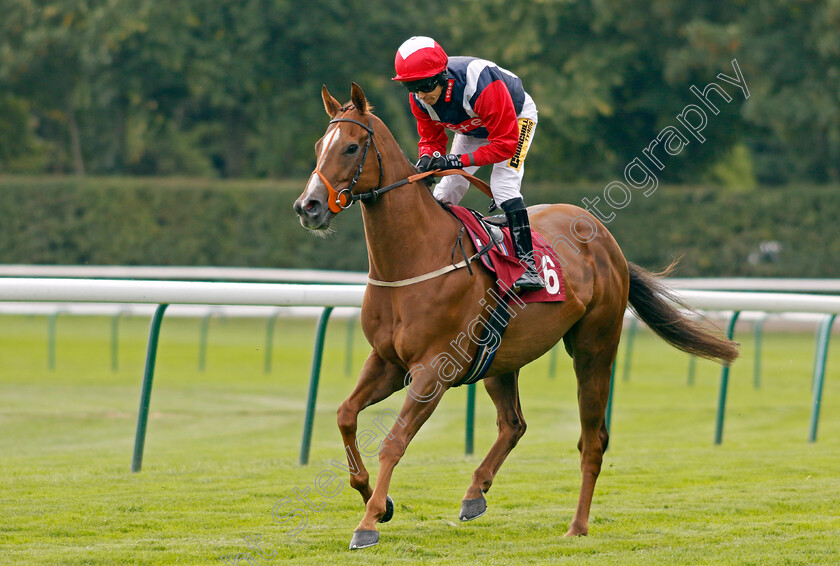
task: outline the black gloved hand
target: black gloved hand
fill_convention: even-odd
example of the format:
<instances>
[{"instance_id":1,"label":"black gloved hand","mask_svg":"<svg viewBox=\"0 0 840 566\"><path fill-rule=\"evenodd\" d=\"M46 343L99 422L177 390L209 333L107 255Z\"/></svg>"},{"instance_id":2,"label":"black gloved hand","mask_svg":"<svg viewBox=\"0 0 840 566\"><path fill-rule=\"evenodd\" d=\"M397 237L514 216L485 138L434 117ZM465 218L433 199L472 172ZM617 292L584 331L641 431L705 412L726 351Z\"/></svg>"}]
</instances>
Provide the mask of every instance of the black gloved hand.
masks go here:
<instances>
[{"instance_id":1,"label":"black gloved hand","mask_svg":"<svg viewBox=\"0 0 840 566\"><path fill-rule=\"evenodd\" d=\"M428 154L423 154L420 158L416 163L415 166L421 174L422 173L427 171L430 169L430 165L432 160L432 156Z\"/></svg>"},{"instance_id":2,"label":"black gloved hand","mask_svg":"<svg viewBox=\"0 0 840 566\"><path fill-rule=\"evenodd\" d=\"M442 170L455 169L459 169L463 167L461 159L459 155L451 154L440 156L434 158L431 163L430 169L438 169Z\"/></svg>"}]
</instances>

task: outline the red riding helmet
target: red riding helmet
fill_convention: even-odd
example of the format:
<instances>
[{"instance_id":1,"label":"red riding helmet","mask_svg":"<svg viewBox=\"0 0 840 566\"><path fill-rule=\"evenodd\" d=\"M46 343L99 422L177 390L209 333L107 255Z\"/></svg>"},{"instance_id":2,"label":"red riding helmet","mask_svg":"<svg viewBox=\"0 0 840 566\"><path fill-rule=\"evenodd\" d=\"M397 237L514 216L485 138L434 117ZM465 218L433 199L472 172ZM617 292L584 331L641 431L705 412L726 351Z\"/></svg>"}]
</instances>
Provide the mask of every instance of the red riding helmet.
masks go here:
<instances>
[{"instance_id":1,"label":"red riding helmet","mask_svg":"<svg viewBox=\"0 0 840 566\"><path fill-rule=\"evenodd\" d=\"M448 62L448 56L440 45L433 38L422 36L414 36L407 40L399 47L395 59L396 76L391 80L404 81L414 81L432 77L446 70Z\"/></svg>"}]
</instances>

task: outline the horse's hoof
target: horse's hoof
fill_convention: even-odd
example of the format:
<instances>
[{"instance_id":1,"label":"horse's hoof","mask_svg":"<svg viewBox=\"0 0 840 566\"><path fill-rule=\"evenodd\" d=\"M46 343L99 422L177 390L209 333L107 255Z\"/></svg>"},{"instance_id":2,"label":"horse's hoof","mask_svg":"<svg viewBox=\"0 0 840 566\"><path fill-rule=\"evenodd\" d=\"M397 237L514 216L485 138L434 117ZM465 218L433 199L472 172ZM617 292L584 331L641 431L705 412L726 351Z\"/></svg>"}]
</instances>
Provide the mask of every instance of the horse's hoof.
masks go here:
<instances>
[{"instance_id":1,"label":"horse's hoof","mask_svg":"<svg viewBox=\"0 0 840 566\"><path fill-rule=\"evenodd\" d=\"M349 548L350 550L366 548L378 544L379 540L379 532L375 530L365 530L354 532Z\"/></svg>"},{"instance_id":2,"label":"horse's hoof","mask_svg":"<svg viewBox=\"0 0 840 566\"><path fill-rule=\"evenodd\" d=\"M588 528L583 529L576 527L574 525L570 527L566 534L565 532L564 538L579 537L584 536L588 536Z\"/></svg>"},{"instance_id":3,"label":"horse's hoof","mask_svg":"<svg viewBox=\"0 0 840 566\"><path fill-rule=\"evenodd\" d=\"M384 515L379 519L378 523L385 523L391 520L394 514L394 503L391 497L386 495L386 510Z\"/></svg>"},{"instance_id":4,"label":"horse's hoof","mask_svg":"<svg viewBox=\"0 0 840 566\"><path fill-rule=\"evenodd\" d=\"M459 519L462 521L467 521L475 519L483 515L487 509L486 501L484 497L462 500L462 506L459 515Z\"/></svg>"}]
</instances>

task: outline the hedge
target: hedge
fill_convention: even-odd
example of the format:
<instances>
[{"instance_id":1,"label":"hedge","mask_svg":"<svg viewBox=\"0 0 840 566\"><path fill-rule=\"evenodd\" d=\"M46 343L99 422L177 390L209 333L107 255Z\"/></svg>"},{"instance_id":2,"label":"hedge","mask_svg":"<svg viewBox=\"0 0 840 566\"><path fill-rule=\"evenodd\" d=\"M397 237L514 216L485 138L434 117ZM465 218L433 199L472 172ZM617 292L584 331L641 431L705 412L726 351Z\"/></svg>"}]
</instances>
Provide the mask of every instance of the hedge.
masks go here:
<instances>
[{"instance_id":1,"label":"hedge","mask_svg":"<svg viewBox=\"0 0 840 566\"><path fill-rule=\"evenodd\" d=\"M235 266L367 270L362 220L355 208L341 214L334 222L335 232L326 238L314 237L301 227L291 206L306 181L233 181L139 178L39 178L1 177L0 182L0 263L124 265ZM647 198L634 189L631 201L608 226L630 260L652 269L667 266L673 258L682 257L678 276L840 277L840 190L835 186L797 186L760 188L747 192L733 192L707 187L661 186ZM580 204L583 197L603 197L604 185L578 186L538 184L524 187L526 203L565 202ZM471 193L466 202L480 209L487 205L485 196ZM775 252L766 242L779 242Z\"/></svg>"}]
</instances>

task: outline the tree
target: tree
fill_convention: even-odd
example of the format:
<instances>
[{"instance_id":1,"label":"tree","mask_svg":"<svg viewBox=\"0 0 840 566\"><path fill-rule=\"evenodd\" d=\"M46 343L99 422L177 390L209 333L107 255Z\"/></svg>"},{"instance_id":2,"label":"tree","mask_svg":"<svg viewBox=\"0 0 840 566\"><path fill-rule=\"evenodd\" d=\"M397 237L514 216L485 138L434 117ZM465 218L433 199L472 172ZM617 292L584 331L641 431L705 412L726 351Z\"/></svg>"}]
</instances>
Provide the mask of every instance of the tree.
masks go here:
<instances>
[{"instance_id":1,"label":"tree","mask_svg":"<svg viewBox=\"0 0 840 566\"><path fill-rule=\"evenodd\" d=\"M711 178L747 178L754 172L764 182L781 183L793 180L840 181L840 0L688 1L659 0L643 3L627 0L470 0L396 4L389 0L312 0L304 4L285 0L0 0L0 162L43 171L107 174L168 174L289 177L308 174L312 166L312 146L325 120L318 92L324 83L341 99L352 80L360 83L408 154L413 156L417 135L404 90L390 80L395 49L410 35L432 35L452 54L467 54L491 59L521 76L540 109L539 126L529 160L529 178L579 180L614 179L695 98L689 87L704 88L737 59L750 88L751 99L727 105L702 133L707 139L669 160L660 180L690 182Z\"/></svg>"}]
</instances>

